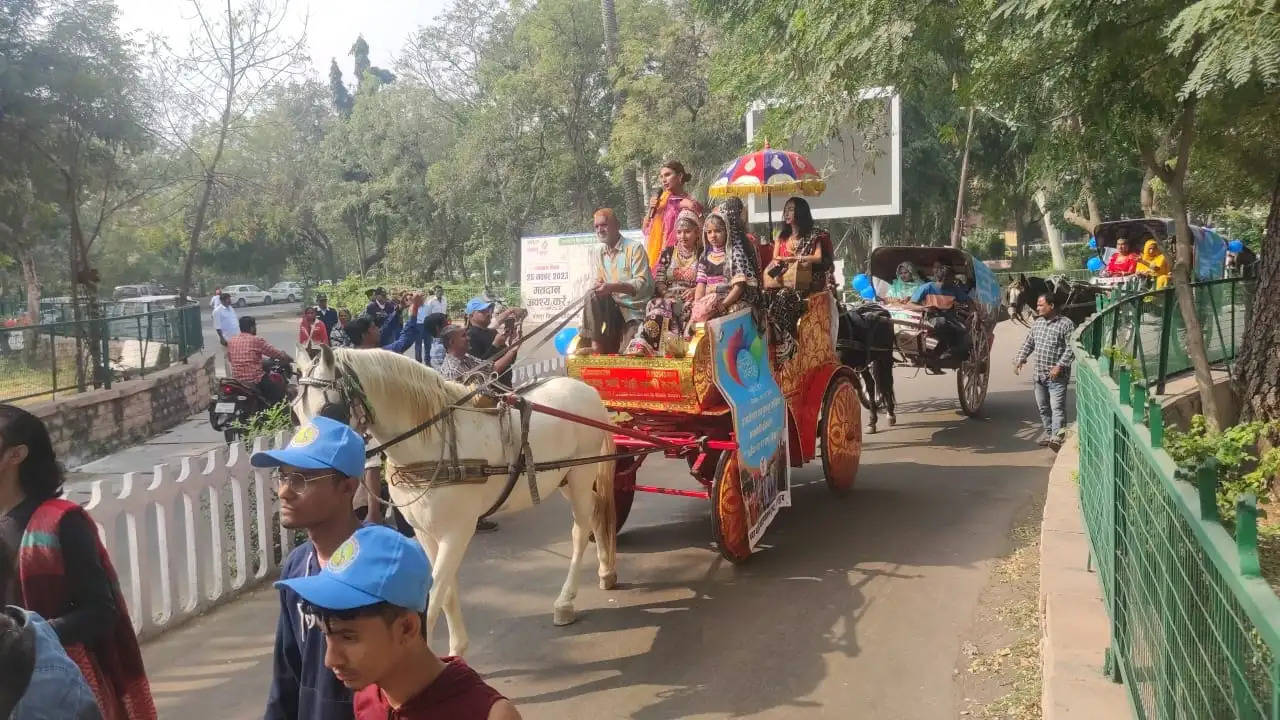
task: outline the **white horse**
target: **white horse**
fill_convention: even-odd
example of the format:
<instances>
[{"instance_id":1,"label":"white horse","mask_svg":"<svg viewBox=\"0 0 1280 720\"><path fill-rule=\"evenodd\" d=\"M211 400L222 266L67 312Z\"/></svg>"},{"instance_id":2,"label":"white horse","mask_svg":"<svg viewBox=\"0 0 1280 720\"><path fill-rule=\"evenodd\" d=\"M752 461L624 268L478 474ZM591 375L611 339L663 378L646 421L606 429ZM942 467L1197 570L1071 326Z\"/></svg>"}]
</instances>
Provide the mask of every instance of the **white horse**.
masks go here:
<instances>
[{"instance_id":1,"label":"white horse","mask_svg":"<svg viewBox=\"0 0 1280 720\"><path fill-rule=\"evenodd\" d=\"M402 355L379 350L352 350L323 347L313 362L302 352L298 360L304 380L293 408L301 419L318 416L326 404L350 408L352 426L372 437L371 446L391 440L456 404L471 388L445 380L435 371ZM442 609L448 622L450 655L461 656L470 644L460 609L457 574L479 517L500 498L509 476L505 471L477 483L433 485L428 490L419 482L390 484L390 498L415 529L416 535L432 561L433 577L426 622L428 637ZM574 621L579 566L592 532L597 540L599 587L607 590L616 587L616 514L613 491L614 461L609 460L567 468L538 471L536 477L539 499L559 488L571 504L573 549L567 578L554 604L553 619L557 626ZM458 461L474 460L505 468L518 454L520 446L520 417L511 409L481 411L467 405L423 431L387 448L385 453L394 470L426 463L444 463L439 476L446 476L453 454L448 444L453 440ZM530 419L528 439L536 464L614 454L614 436L600 429L536 413ZM578 380L558 376L524 394L530 400L604 423L611 419L596 390ZM535 504L523 472L502 509L509 511L523 510ZM372 417L363 416L360 394ZM419 480L433 473L416 472Z\"/></svg>"}]
</instances>

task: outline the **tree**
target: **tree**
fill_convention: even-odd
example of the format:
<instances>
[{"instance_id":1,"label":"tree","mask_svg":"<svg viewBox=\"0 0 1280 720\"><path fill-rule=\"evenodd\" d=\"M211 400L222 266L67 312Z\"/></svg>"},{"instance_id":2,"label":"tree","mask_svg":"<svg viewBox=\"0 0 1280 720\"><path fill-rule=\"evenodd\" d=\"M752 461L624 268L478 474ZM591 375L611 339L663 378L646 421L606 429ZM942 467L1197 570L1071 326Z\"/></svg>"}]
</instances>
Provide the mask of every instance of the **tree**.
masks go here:
<instances>
[{"instance_id":1,"label":"tree","mask_svg":"<svg viewBox=\"0 0 1280 720\"><path fill-rule=\"evenodd\" d=\"M604 30L605 55L611 78L618 72L619 46L618 20L614 0L601 0L600 4ZM640 227L643 210L642 203L637 185L633 166L628 163L619 168L620 181L624 199L625 217L628 227ZM619 87L616 80L612 80L611 121L616 124L626 101L626 91Z\"/></svg>"},{"instance_id":2,"label":"tree","mask_svg":"<svg viewBox=\"0 0 1280 720\"><path fill-rule=\"evenodd\" d=\"M238 8L229 0L222 7L209 0L188 0L199 24L184 55L168 50L153 68L169 88L162 116L166 138L177 148L181 148L201 180L193 208L179 289L180 297L190 296L194 264L205 228L210 202L219 179L219 169L229 138L254 124L254 113L271 87L289 77L305 58L305 34L290 38L281 30L290 10L287 0L245 0Z\"/></svg>"}]
</instances>

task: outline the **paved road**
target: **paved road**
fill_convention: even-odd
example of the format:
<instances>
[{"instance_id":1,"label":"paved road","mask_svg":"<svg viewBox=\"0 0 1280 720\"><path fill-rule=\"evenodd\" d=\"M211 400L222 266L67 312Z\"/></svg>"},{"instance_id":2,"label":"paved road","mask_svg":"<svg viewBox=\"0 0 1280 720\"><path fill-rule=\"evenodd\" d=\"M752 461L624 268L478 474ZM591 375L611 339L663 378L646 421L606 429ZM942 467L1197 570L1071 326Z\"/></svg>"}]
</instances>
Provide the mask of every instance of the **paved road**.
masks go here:
<instances>
[{"instance_id":1,"label":"paved road","mask_svg":"<svg viewBox=\"0 0 1280 720\"><path fill-rule=\"evenodd\" d=\"M982 420L958 415L953 378L898 373L900 426L869 436L857 485L848 499L830 497L815 462L798 472L794 507L783 512L763 541L769 546L741 568L724 563L711 545L707 507L699 501L659 496L639 498L619 542L619 590L604 593L593 586L594 570L584 569L578 623L563 629L551 625L551 605L564 575L568 545L568 512L561 501L520 516L499 517L500 532L476 537L460 577L473 645L468 659L520 707L526 719L566 720L624 717L652 720L731 717L956 718L963 705L953 678L981 593L990 578L993 560L1008 551L1010 525L1042 492L1053 456L1035 445L1034 405L1027 381L1006 371L1024 330L1003 323L998 331L993 364L996 374ZM269 588L148 644L144 651L163 716L191 720L259 717L269 680L271 643L278 602ZM680 462L647 462L641 482L683 483L687 475ZM441 627L433 647L446 647Z\"/></svg>"}]
</instances>

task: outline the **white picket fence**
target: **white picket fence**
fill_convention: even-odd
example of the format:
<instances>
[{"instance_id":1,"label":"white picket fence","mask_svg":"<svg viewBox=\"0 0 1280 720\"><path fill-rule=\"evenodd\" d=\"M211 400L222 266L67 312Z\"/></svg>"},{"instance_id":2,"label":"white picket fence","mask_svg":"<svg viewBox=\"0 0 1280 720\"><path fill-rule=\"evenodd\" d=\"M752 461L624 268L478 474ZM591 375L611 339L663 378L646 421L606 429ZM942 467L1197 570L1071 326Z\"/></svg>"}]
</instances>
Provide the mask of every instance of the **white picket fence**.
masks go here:
<instances>
[{"instance_id":1,"label":"white picket fence","mask_svg":"<svg viewBox=\"0 0 1280 720\"><path fill-rule=\"evenodd\" d=\"M251 468L248 449L236 442L197 457L183 458L179 467L158 464L149 480L144 473L126 473L121 480L95 480L86 509L97 524L118 575L135 630L141 638L151 637L277 576L281 563L294 546L294 533L279 527L278 502L268 470ZM288 438L282 433L273 439L257 438L253 450L282 446Z\"/></svg>"}]
</instances>

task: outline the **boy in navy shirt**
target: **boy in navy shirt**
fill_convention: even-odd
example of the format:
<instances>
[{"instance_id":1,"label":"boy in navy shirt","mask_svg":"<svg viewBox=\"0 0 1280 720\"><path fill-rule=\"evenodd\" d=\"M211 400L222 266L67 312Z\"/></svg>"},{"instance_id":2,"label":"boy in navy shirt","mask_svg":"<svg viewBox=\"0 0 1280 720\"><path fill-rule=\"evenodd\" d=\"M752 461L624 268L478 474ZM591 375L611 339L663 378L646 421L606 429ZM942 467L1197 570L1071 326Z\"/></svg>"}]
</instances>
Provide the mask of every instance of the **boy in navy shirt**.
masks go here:
<instances>
[{"instance_id":1,"label":"boy in navy shirt","mask_svg":"<svg viewBox=\"0 0 1280 720\"><path fill-rule=\"evenodd\" d=\"M322 416L303 424L285 449L255 453L251 459L252 466L276 468L275 481L280 502L281 524L288 529L305 529L310 539L293 550L283 565L281 577L287 579L318 575L329 562L332 555L362 525L352 509L352 500L364 469L364 440L346 425ZM281 610L276 632L273 679L264 720L352 720L352 693L325 666L326 641L318 621L299 596L286 585L280 585Z\"/></svg>"}]
</instances>

